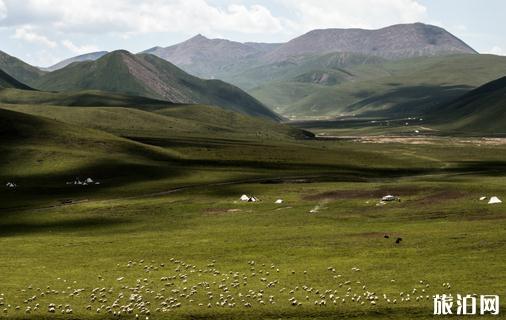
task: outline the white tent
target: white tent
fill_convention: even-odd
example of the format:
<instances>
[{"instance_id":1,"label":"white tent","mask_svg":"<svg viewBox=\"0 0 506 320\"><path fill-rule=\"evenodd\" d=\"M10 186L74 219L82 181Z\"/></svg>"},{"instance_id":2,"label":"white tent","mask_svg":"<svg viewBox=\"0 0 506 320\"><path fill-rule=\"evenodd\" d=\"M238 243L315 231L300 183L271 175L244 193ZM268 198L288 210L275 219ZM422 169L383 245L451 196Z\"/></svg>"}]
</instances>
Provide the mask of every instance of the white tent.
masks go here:
<instances>
[{"instance_id":1,"label":"white tent","mask_svg":"<svg viewBox=\"0 0 506 320\"><path fill-rule=\"evenodd\" d=\"M275 202L275 204L282 204L284 201L281 199L277 199Z\"/></svg>"},{"instance_id":2,"label":"white tent","mask_svg":"<svg viewBox=\"0 0 506 320\"><path fill-rule=\"evenodd\" d=\"M240 197L241 202L242 201L249 201L250 199L250 197L244 194Z\"/></svg>"},{"instance_id":3,"label":"white tent","mask_svg":"<svg viewBox=\"0 0 506 320\"><path fill-rule=\"evenodd\" d=\"M397 200L397 197L396 197L392 195L387 195L383 197L382 197L381 201L393 201Z\"/></svg>"},{"instance_id":4,"label":"white tent","mask_svg":"<svg viewBox=\"0 0 506 320\"><path fill-rule=\"evenodd\" d=\"M248 202L256 202L259 200L253 196L250 198L249 198Z\"/></svg>"},{"instance_id":5,"label":"white tent","mask_svg":"<svg viewBox=\"0 0 506 320\"><path fill-rule=\"evenodd\" d=\"M93 183L93 180L90 178L88 178L84 181L89 184Z\"/></svg>"},{"instance_id":6,"label":"white tent","mask_svg":"<svg viewBox=\"0 0 506 320\"><path fill-rule=\"evenodd\" d=\"M499 204L503 202L498 198L499 197L494 196L492 197L491 197L488 203L489 204Z\"/></svg>"},{"instance_id":7,"label":"white tent","mask_svg":"<svg viewBox=\"0 0 506 320\"><path fill-rule=\"evenodd\" d=\"M483 196L479 198L480 201L484 201L487 197L485 196Z\"/></svg>"}]
</instances>

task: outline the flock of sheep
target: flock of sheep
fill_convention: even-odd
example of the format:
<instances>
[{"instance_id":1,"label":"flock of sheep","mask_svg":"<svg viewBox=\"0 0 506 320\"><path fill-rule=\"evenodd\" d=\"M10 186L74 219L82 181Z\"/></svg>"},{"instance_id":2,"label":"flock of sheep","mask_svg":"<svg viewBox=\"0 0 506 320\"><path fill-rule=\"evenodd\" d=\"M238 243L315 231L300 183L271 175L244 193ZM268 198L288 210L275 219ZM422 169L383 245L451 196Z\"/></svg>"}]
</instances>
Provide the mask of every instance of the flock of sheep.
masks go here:
<instances>
[{"instance_id":1,"label":"flock of sheep","mask_svg":"<svg viewBox=\"0 0 506 320\"><path fill-rule=\"evenodd\" d=\"M21 288L10 297L0 292L0 308L4 316L24 314L28 315L53 314L69 315L80 314L94 314L149 319L150 315L173 312L190 308L206 310L244 308L262 308L266 306L294 308L343 306L375 308L379 305L417 303L425 303L432 300L429 282L421 280L408 290L394 294L372 289L363 281L366 274L356 267L340 274L334 267L328 267L323 276L325 285L321 284L321 274L315 274L320 284L311 284L311 274L307 271L283 270L274 264L258 264L254 261L249 261L242 272L218 270L215 260L202 268L171 257L168 263L161 263L138 261L130 261L125 265L120 265L113 276L104 277L99 275L94 279L95 285L85 284L58 278L55 285L40 287L31 285ZM444 289L450 289L450 284L444 283Z\"/></svg>"}]
</instances>

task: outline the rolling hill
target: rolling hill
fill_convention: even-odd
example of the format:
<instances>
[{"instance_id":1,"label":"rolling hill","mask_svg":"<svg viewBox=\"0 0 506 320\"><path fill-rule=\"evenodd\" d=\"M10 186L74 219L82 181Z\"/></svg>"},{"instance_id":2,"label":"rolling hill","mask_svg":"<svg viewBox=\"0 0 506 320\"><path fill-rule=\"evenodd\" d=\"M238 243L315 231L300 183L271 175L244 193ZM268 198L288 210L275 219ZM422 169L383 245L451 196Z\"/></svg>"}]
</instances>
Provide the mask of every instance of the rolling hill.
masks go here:
<instances>
[{"instance_id":1,"label":"rolling hill","mask_svg":"<svg viewBox=\"0 0 506 320\"><path fill-rule=\"evenodd\" d=\"M448 104L433 109L430 119L436 122L441 130L449 130L461 132L481 134L486 133L491 134L506 134L506 77L502 77L471 91Z\"/></svg>"},{"instance_id":2,"label":"rolling hill","mask_svg":"<svg viewBox=\"0 0 506 320\"><path fill-rule=\"evenodd\" d=\"M504 75L506 71L506 57L490 55L477 55L465 54L427 58L423 57L369 64L361 64L351 65L344 68L347 73L353 75L349 81L338 82L334 85L315 83L311 77L305 77L306 82L296 78L291 80L283 78L269 82L248 91L259 100L272 107L275 111L288 117L309 118L361 115L380 117L392 117L422 115L433 107L444 103L448 103L471 90Z\"/></svg>"},{"instance_id":3,"label":"rolling hill","mask_svg":"<svg viewBox=\"0 0 506 320\"><path fill-rule=\"evenodd\" d=\"M100 131L67 124L46 118L8 110L0 109L0 150L3 154L0 163L0 180L15 179L19 181L24 181L25 185L43 181L61 186L64 182L63 178L82 174L114 177L118 172L128 168L134 171L152 165L157 161L170 161L178 157L177 153L164 149L144 145ZM122 171L122 176L129 171Z\"/></svg>"},{"instance_id":4,"label":"rolling hill","mask_svg":"<svg viewBox=\"0 0 506 320\"><path fill-rule=\"evenodd\" d=\"M249 116L217 107L201 105L184 105L167 107L151 112L137 109L121 107L74 107L43 105L4 105L1 108L47 118L76 126L99 130L135 139L142 138L173 138L178 137L191 138L205 138L243 140L253 141L258 140L274 140L278 141L298 139L311 138L312 134L292 127L256 117Z\"/></svg>"},{"instance_id":5,"label":"rolling hill","mask_svg":"<svg viewBox=\"0 0 506 320\"><path fill-rule=\"evenodd\" d=\"M0 51L0 69L2 70L20 82L32 86L33 82L46 73L37 68L26 63L17 58L11 56L4 52Z\"/></svg>"},{"instance_id":6,"label":"rolling hill","mask_svg":"<svg viewBox=\"0 0 506 320\"><path fill-rule=\"evenodd\" d=\"M100 58L108 53L107 51L100 51L98 52L94 52L81 55L66 59L48 68L42 69L45 71L50 71L50 72L58 70L67 66L74 62L93 61L94 61Z\"/></svg>"},{"instance_id":7,"label":"rolling hill","mask_svg":"<svg viewBox=\"0 0 506 320\"><path fill-rule=\"evenodd\" d=\"M295 58L291 58L285 61L264 64L257 66L253 66L237 74L227 74L225 80L228 82L233 83L248 91L267 84L282 82L303 82L321 84L322 82L316 80L318 74L336 78L335 84L343 82L346 80L355 80L378 76L387 75L386 71L373 67L388 61L382 58L352 53L329 53L331 54L308 56ZM364 65L370 66L367 68L359 68ZM327 81L322 84L332 84Z\"/></svg>"},{"instance_id":8,"label":"rolling hill","mask_svg":"<svg viewBox=\"0 0 506 320\"><path fill-rule=\"evenodd\" d=\"M169 101L174 103L193 104L206 104L215 105L232 110L255 116L259 116L276 120L280 120L280 117L256 100L238 88L218 80L203 80L190 75L168 62L151 54L144 54L134 55L126 51L114 51L95 61L88 61L72 64L62 69L46 74L36 82L35 88L50 91L57 91L74 92L84 90L98 90Z\"/></svg>"},{"instance_id":9,"label":"rolling hill","mask_svg":"<svg viewBox=\"0 0 506 320\"><path fill-rule=\"evenodd\" d=\"M0 90L0 103L9 104L40 105L67 106L80 106L84 107L91 106L124 107L128 107L148 110L165 108L174 104L165 101L136 96L90 90L75 92L47 92L34 90L30 91L11 88Z\"/></svg>"}]
</instances>

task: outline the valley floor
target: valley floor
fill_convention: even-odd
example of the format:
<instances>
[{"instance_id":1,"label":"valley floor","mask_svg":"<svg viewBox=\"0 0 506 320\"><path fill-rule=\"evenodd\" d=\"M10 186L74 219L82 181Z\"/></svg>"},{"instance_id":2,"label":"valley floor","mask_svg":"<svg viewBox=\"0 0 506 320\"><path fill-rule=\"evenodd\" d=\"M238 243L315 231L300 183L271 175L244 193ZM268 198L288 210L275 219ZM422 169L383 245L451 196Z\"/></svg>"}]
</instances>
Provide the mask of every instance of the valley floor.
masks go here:
<instances>
[{"instance_id":1,"label":"valley floor","mask_svg":"<svg viewBox=\"0 0 506 320\"><path fill-rule=\"evenodd\" d=\"M49 180L42 175L22 176L17 189L2 188L0 196L0 317L11 319L111 319L115 318L168 319L433 319L433 294L496 294L504 297L506 249L506 213L502 204L490 205L478 199L482 196L506 198L506 187L504 183L506 147L502 144L462 144L450 139L431 144L411 144L398 141L382 144L349 140L273 141L212 140L200 138L144 138L135 141L183 155L184 161L154 159L142 166L108 167L108 174L92 176L102 184L88 187L66 185L64 175ZM399 195L401 202L380 203L380 198L388 194ZM261 201L252 203L238 201L242 194L257 196ZM7 168L12 171L16 164L3 162L2 177L7 180ZM135 167L145 170L136 174Z\"/></svg>"}]
</instances>

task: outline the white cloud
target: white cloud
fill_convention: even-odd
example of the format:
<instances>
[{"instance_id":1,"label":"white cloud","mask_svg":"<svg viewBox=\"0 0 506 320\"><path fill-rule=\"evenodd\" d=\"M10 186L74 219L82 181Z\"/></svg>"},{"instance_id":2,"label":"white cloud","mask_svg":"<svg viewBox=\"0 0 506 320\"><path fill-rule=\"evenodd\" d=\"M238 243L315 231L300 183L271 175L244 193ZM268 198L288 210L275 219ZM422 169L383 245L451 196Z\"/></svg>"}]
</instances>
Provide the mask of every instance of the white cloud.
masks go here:
<instances>
[{"instance_id":1,"label":"white cloud","mask_svg":"<svg viewBox=\"0 0 506 320\"><path fill-rule=\"evenodd\" d=\"M19 57L24 59L25 60L30 61L32 65L44 67L45 66L50 66L55 64L61 61L63 59L62 58L44 49L43 50L35 51L31 53L27 53L24 55Z\"/></svg>"},{"instance_id":2,"label":"white cloud","mask_svg":"<svg viewBox=\"0 0 506 320\"><path fill-rule=\"evenodd\" d=\"M64 4L59 0L0 0L6 1L8 8L15 12L23 12L7 21L13 25L17 23L27 24L36 21L62 32L102 34L106 33L119 34L139 34L153 32L182 32L186 34L199 33L218 33L222 31L237 31L244 33L278 32L282 30L282 25L280 19L273 16L266 7L259 5L247 5L232 4L225 8L221 8L210 5L207 0L146 0L141 2L134 0L66 0Z\"/></svg>"},{"instance_id":3,"label":"white cloud","mask_svg":"<svg viewBox=\"0 0 506 320\"><path fill-rule=\"evenodd\" d=\"M379 28L398 23L409 23L423 21L427 18L427 9L417 1L413 0L324 0L317 1L311 0L299 0L295 1L287 0L280 0L285 6L295 11L298 17L296 24L306 30L335 27L346 28L354 27L357 28Z\"/></svg>"},{"instance_id":4,"label":"white cloud","mask_svg":"<svg viewBox=\"0 0 506 320\"><path fill-rule=\"evenodd\" d=\"M7 15L7 9L4 2L1 0L0 1L0 20L3 20Z\"/></svg>"},{"instance_id":5,"label":"white cloud","mask_svg":"<svg viewBox=\"0 0 506 320\"><path fill-rule=\"evenodd\" d=\"M62 43L63 46L72 52L79 55L87 53L99 51L98 47L97 47L93 45L83 45L81 46L75 45L72 41L68 40L63 40Z\"/></svg>"},{"instance_id":6,"label":"white cloud","mask_svg":"<svg viewBox=\"0 0 506 320\"><path fill-rule=\"evenodd\" d=\"M0 0L6 3L9 15L3 24L8 24L12 26L28 24L49 29L54 32L78 34L114 34L124 38L146 33L178 33L188 35L201 33L212 36L229 33L294 36L314 28L345 27L378 28L397 23L405 23L426 20L427 9L415 0L296 0L277 0L293 15L289 18L274 15L267 7L257 4L246 4L242 1L231 0L228 5L222 7L213 5L207 0L79 0L66 0L63 5L61 0Z\"/></svg>"},{"instance_id":7,"label":"white cloud","mask_svg":"<svg viewBox=\"0 0 506 320\"><path fill-rule=\"evenodd\" d=\"M15 29L15 33L12 37L15 39L20 39L30 43L43 45L49 48L54 48L57 46L56 42L50 40L46 37L42 35L36 33L32 27L28 26L25 26Z\"/></svg>"},{"instance_id":8,"label":"white cloud","mask_svg":"<svg viewBox=\"0 0 506 320\"><path fill-rule=\"evenodd\" d=\"M505 50L501 47L497 46L493 46L491 49L484 53L487 53L497 55L506 56L506 50Z\"/></svg>"}]
</instances>

